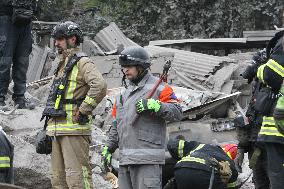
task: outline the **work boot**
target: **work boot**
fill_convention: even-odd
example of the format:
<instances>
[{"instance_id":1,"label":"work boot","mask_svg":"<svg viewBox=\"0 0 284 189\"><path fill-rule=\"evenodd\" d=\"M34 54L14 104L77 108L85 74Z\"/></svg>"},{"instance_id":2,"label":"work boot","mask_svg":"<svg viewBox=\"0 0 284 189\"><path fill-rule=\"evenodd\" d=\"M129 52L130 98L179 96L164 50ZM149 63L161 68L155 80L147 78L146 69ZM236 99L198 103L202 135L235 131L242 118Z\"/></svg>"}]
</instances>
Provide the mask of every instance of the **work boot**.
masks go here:
<instances>
[{"instance_id":1,"label":"work boot","mask_svg":"<svg viewBox=\"0 0 284 189\"><path fill-rule=\"evenodd\" d=\"M0 97L0 106L5 106L6 105L5 100L5 98L4 97Z\"/></svg>"},{"instance_id":2,"label":"work boot","mask_svg":"<svg viewBox=\"0 0 284 189\"><path fill-rule=\"evenodd\" d=\"M18 97L14 99L13 98L16 107L16 105L18 105L18 109L30 109L30 110L35 108L35 104L31 102L24 97Z\"/></svg>"}]
</instances>

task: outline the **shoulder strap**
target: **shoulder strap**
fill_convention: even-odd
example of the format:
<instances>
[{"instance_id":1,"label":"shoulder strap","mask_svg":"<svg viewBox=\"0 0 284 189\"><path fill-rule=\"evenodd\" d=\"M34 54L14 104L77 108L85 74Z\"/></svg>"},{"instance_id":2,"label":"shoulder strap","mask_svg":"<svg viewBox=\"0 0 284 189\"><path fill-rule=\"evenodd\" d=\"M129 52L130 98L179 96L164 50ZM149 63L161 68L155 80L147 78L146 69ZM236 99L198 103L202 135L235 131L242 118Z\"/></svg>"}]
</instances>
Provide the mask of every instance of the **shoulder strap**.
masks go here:
<instances>
[{"instance_id":1,"label":"shoulder strap","mask_svg":"<svg viewBox=\"0 0 284 189\"><path fill-rule=\"evenodd\" d=\"M64 72L65 70L65 74L67 74L72 70L74 66L81 58L86 57L88 56L84 53L82 52L77 52L77 54L76 52L72 58L71 56L71 58L68 62L66 66Z\"/></svg>"}]
</instances>

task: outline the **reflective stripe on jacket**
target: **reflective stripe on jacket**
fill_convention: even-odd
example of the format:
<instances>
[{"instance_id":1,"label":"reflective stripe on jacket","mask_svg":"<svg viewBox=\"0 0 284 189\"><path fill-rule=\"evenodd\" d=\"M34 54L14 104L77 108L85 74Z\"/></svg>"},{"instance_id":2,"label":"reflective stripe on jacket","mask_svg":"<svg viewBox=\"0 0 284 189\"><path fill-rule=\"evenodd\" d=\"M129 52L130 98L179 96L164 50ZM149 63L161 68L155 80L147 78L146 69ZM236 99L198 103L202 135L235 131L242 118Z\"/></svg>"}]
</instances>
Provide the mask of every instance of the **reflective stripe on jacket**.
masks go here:
<instances>
[{"instance_id":1,"label":"reflective stripe on jacket","mask_svg":"<svg viewBox=\"0 0 284 189\"><path fill-rule=\"evenodd\" d=\"M10 162L11 164L10 160L10 157L8 156L0 156L0 169L3 168L10 168L11 167Z\"/></svg>"},{"instance_id":2,"label":"reflective stripe on jacket","mask_svg":"<svg viewBox=\"0 0 284 189\"><path fill-rule=\"evenodd\" d=\"M86 57L82 57L74 66L71 72L68 76L68 83L65 89L64 99L73 99L73 100L85 98L80 105L76 104L70 104L68 103L63 105L63 109L67 115L66 117L53 117L49 120L47 130L47 134L51 136L58 135L91 135L91 127L90 123L85 125L81 125L75 121L75 114L79 111L87 115L91 115L92 111L96 106L104 97L106 94L106 84L102 76L97 69L94 62ZM59 63L58 73L57 77L62 77L66 65L69 60L80 49L71 49L67 50L68 56Z\"/></svg>"},{"instance_id":3,"label":"reflective stripe on jacket","mask_svg":"<svg viewBox=\"0 0 284 189\"><path fill-rule=\"evenodd\" d=\"M279 132L275 125L275 122L273 117L268 117L264 116L262 126L258 136L258 141L265 142L279 143L284 144L284 135Z\"/></svg>"},{"instance_id":4,"label":"reflective stripe on jacket","mask_svg":"<svg viewBox=\"0 0 284 189\"><path fill-rule=\"evenodd\" d=\"M177 104L177 100L171 88L163 83L160 84L152 97L154 99L159 99L161 102L161 108L158 113L142 112L134 123L132 118L136 117L136 102L141 99L146 99L148 94L159 80L151 74L147 73L137 86L131 85L119 95L117 96L113 110L113 115L115 122L112 126L109 134L109 138L106 145L109 147L110 151L114 151L119 146L120 160L119 159L120 165L137 164L164 164L165 160L165 150L166 128L166 121L179 121L182 117L181 107Z\"/></svg>"},{"instance_id":5,"label":"reflective stripe on jacket","mask_svg":"<svg viewBox=\"0 0 284 189\"><path fill-rule=\"evenodd\" d=\"M272 52L267 63L260 66L257 71L257 76L259 80L263 83L264 83L273 89L273 91L278 91L280 88L282 84L284 75L284 53L283 42L283 37L279 39Z\"/></svg>"}]
</instances>

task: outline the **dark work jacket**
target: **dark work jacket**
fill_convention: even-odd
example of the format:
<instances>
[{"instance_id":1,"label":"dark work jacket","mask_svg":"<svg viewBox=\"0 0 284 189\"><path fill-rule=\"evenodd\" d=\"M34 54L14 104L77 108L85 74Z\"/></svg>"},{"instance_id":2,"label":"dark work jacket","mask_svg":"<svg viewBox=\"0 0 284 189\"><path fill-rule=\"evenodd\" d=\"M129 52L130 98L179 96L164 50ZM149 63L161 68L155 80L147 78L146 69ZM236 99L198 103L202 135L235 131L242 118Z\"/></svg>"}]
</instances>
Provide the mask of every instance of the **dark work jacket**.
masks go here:
<instances>
[{"instance_id":1,"label":"dark work jacket","mask_svg":"<svg viewBox=\"0 0 284 189\"><path fill-rule=\"evenodd\" d=\"M228 188L235 188L238 175L238 174L233 161L223 150L220 146L218 146L207 144L203 144L195 141L191 141L189 142L185 141L184 144L183 152L184 156L181 160L176 163L175 169L184 168L188 168L204 170L209 172L213 171L212 170L213 165L211 164L212 158L214 158L219 162L224 161L228 161L230 165L230 168L232 172L232 176L229 181L228 186ZM190 161L187 161L188 157L189 157Z\"/></svg>"},{"instance_id":2,"label":"dark work jacket","mask_svg":"<svg viewBox=\"0 0 284 189\"><path fill-rule=\"evenodd\" d=\"M7 138L5 134L4 134L2 130L0 130L0 182L9 183L13 183L13 146Z\"/></svg>"}]
</instances>

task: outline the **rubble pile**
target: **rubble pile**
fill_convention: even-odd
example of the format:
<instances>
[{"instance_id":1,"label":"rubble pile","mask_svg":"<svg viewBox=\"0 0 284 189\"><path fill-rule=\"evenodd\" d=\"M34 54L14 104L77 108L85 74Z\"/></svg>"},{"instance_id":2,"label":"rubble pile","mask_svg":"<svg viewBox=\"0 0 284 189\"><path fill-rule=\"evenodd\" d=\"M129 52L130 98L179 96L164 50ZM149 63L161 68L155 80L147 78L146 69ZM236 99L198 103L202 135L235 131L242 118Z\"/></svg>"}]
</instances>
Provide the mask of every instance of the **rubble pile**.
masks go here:
<instances>
[{"instance_id":1,"label":"rubble pile","mask_svg":"<svg viewBox=\"0 0 284 189\"><path fill-rule=\"evenodd\" d=\"M252 53L243 53L231 54L225 57L216 56L172 48L150 45L145 47L151 56L152 62L151 72L158 77L164 64L169 59L172 63L172 68L168 80L169 84L173 85L176 96L180 99L184 114L184 120L179 123L170 123L167 130L169 138L182 134L186 139L197 140L201 142L221 144L227 142L236 142L235 132L232 122L234 106L238 101L243 108L247 105L250 92L249 85L239 75L252 57ZM30 58L31 62L28 73L28 81L26 97L37 105L34 110L13 110L13 102L8 94L7 106L0 112L0 125L7 133L10 140L15 146L15 157L14 161L15 173L15 184L28 188L50 188L50 156L36 154L34 145L36 133L43 128L43 122L39 121L46 101L53 73L59 60L55 58L53 46L43 47L39 44L35 44ZM100 155L101 147L105 144L112 121L111 112L114 96L121 92L121 81L122 75L118 61L118 55L123 47L138 45L126 37L115 24L111 23L108 27L99 32L92 41L87 35L81 47L95 62L97 67L106 79L108 86L107 95L93 112L93 120L92 141L90 152L94 186L98 188L107 189L113 188L111 183L105 179L106 171L102 164ZM113 156L113 169L118 169L117 152ZM239 179L243 180L249 173L248 167ZM247 188L251 186L251 182L242 188ZM245 91L241 95L236 91ZM2 112L13 112L8 115ZM43 27L49 32L48 27Z\"/></svg>"}]
</instances>

